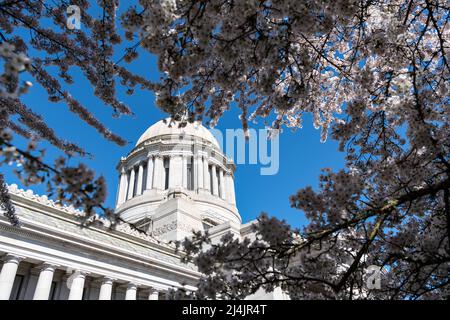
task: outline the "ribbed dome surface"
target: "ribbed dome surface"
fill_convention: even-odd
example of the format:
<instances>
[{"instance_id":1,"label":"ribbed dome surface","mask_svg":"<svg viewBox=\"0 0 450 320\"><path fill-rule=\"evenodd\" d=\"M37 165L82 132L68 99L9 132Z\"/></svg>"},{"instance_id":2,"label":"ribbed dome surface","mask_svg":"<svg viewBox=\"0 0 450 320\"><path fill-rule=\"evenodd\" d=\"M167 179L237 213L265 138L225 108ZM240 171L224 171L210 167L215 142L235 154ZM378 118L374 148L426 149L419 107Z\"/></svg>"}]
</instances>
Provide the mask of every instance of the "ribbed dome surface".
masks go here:
<instances>
[{"instance_id":1,"label":"ribbed dome surface","mask_svg":"<svg viewBox=\"0 0 450 320\"><path fill-rule=\"evenodd\" d=\"M189 135L198 137L203 139L212 143L217 147L220 148L219 143L210 131L199 122L189 123L184 127L180 128L177 122L172 122L170 125L170 119L166 119L166 124L163 119L148 128L141 136L137 141L136 146L147 140L151 139L158 136L167 135Z\"/></svg>"}]
</instances>

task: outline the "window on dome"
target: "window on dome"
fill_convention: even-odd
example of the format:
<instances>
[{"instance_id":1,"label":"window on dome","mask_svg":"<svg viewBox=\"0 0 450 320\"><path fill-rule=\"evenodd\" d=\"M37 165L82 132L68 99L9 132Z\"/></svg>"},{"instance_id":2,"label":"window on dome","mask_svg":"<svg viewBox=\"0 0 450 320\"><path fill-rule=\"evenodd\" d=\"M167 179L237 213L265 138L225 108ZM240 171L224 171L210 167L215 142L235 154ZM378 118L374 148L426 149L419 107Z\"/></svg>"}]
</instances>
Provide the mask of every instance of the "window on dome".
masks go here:
<instances>
[{"instance_id":1,"label":"window on dome","mask_svg":"<svg viewBox=\"0 0 450 320\"><path fill-rule=\"evenodd\" d=\"M125 196L126 199L128 199L128 198L130 187L131 171L129 171L131 170L127 171L127 177L126 175L127 182L127 186Z\"/></svg>"},{"instance_id":2,"label":"window on dome","mask_svg":"<svg viewBox=\"0 0 450 320\"><path fill-rule=\"evenodd\" d=\"M209 178L210 184L210 191L212 195L213 193L213 181L212 172L212 168L210 165L208 168L208 172L210 179Z\"/></svg>"},{"instance_id":3,"label":"window on dome","mask_svg":"<svg viewBox=\"0 0 450 320\"><path fill-rule=\"evenodd\" d=\"M138 172L137 168L132 169L135 171L134 185L133 188L133 197L137 195L137 191L138 179Z\"/></svg>"},{"instance_id":4,"label":"window on dome","mask_svg":"<svg viewBox=\"0 0 450 320\"><path fill-rule=\"evenodd\" d=\"M219 197L222 197L221 190L221 183L219 171L220 170L219 168L216 172L216 175L218 187L218 193Z\"/></svg>"},{"instance_id":5,"label":"window on dome","mask_svg":"<svg viewBox=\"0 0 450 320\"><path fill-rule=\"evenodd\" d=\"M188 158L187 167L187 188L188 190L192 190L194 189L193 184L193 165L192 167L193 161L192 157L190 157Z\"/></svg>"},{"instance_id":6,"label":"window on dome","mask_svg":"<svg viewBox=\"0 0 450 320\"><path fill-rule=\"evenodd\" d=\"M147 188L147 177L148 173L147 166L145 163L143 166L143 171L142 186L141 195Z\"/></svg>"},{"instance_id":7,"label":"window on dome","mask_svg":"<svg viewBox=\"0 0 450 320\"><path fill-rule=\"evenodd\" d=\"M167 190L169 186L169 169L170 159L167 157L165 157L164 160L164 170L165 178L164 176L165 185L164 189Z\"/></svg>"}]
</instances>

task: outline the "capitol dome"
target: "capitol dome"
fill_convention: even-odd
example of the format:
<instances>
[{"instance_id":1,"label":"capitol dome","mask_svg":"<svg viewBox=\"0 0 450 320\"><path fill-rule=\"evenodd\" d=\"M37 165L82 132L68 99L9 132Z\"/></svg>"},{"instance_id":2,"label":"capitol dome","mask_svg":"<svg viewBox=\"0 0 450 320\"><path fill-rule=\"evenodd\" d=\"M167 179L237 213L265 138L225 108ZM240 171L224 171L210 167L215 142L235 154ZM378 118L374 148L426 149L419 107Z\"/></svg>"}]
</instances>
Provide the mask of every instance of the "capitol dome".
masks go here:
<instances>
[{"instance_id":1,"label":"capitol dome","mask_svg":"<svg viewBox=\"0 0 450 320\"><path fill-rule=\"evenodd\" d=\"M225 156L213 134L199 122L189 123L182 127L176 122L165 119L150 126L140 137L135 146L127 156L122 158L117 168L120 174L116 208L116 213L119 217L154 236L166 240L179 240L191 235L193 230L204 230L227 223L240 224L241 218L236 207L234 181L235 164Z\"/></svg>"},{"instance_id":2,"label":"capitol dome","mask_svg":"<svg viewBox=\"0 0 450 320\"><path fill-rule=\"evenodd\" d=\"M188 122L185 127L180 127L178 122L172 121L168 118L167 119L161 120L156 123L152 125L141 135L136 144L136 146L148 140L158 137L170 135L176 135L178 134L200 138L213 144L220 149L219 143L210 131L199 122L190 123Z\"/></svg>"}]
</instances>

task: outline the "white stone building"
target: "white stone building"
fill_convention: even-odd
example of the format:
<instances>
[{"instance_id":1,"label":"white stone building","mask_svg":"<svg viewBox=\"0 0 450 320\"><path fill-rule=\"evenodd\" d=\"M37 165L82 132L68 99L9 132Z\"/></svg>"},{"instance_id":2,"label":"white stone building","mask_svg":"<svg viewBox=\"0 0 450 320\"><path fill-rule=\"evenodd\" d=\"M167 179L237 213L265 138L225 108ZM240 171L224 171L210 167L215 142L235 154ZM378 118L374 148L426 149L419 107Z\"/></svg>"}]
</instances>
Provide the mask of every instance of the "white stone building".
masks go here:
<instances>
[{"instance_id":1,"label":"white stone building","mask_svg":"<svg viewBox=\"0 0 450 320\"><path fill-rule=\"evenodd\" d=\"M25 191L13 185L8 188L21 223L21 227L14 227L0 213L0 299L80 300L139 299L164 299L165 292L170 288L178 288L183 286L189 290L195 290L196 279L200 276L193 265L182 264L169 240L179 240L190 235L192 230L209 230L214 242L227 232L231 232L238 237L245 237L250 231L249 224L242 225L235 199L234 176L235 165L227 159L213 135L200 124L189 124L183 128L160 121L146 130L130 153L121 159L117 167L120 175L117 196L116 214L125 221L113 229L108 228L108 221L99 222L84 228L80 227L79 217L83 213L71 208L59 206L45 196L35 195L31 190ZM256 295L251 298L284 298L283 294L277 289L274 293Z\"/></svg>"}]
</instances>

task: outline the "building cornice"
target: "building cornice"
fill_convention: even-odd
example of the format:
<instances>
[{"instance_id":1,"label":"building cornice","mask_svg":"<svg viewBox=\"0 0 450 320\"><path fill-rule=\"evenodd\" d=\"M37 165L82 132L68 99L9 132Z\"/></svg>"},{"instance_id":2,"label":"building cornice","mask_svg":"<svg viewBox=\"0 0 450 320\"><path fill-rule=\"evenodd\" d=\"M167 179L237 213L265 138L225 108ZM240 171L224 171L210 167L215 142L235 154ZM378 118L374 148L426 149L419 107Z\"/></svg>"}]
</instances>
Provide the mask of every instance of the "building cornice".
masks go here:
<instances>
[{"instance_id":1,"label":"building cornice","mask_svg":"<svg viewBox=\"0 0 450 320\"><path fill-rule=\"evenodd\" d=\"M13 203L20 208L20 207L59 219L68 223L75 224L81 229L80 222L84 214L81 210L74 209L73 207L60 205L47 197L38 195L31 190L25 190L19 188L14 184L8 186L9 194ZM106 218L97 217L95 223L85 228L114 237L118 237L124 239L150 247L154 250L159 251L173 256L179 257L179 255L174 253L175 248L174 244L162 241L148 234L134 229L127 223L120 222L110 229L110 223Z\"/></svg>"}]
</instances>

